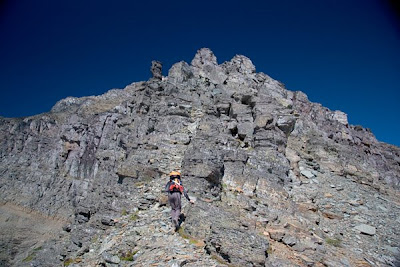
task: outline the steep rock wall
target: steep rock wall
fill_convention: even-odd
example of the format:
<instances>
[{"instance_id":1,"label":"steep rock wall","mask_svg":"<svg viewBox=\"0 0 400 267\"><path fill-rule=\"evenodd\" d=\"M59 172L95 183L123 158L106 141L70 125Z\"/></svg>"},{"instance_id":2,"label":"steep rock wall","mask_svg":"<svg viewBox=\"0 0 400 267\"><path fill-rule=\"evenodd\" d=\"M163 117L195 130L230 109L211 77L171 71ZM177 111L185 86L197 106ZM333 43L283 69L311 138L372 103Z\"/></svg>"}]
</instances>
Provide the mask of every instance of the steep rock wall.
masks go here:
<instances>
[{"instance_id":1,"label":"steep rock wall","mask_svg":"<svg viewBox=\"0 0 400 267\"><path fill-rule=\"evenodd\" d=\"M339 111L332 111L308 100L304 93L289 91L279 82L262 73L257 73L250 59L236 55L231 61L218 65L216 57L209 49L200 49L190 64L179 62L172 66L167 77L159 77L160 62L156 62L158 76L145 82L133 83L122 90L114 89L100 96L63 99L54 106L51 112L21 119L0 118L0 179L1 200L70 221L75 230L70 232L72 243L64 242L59 250L62 260L76 252L95 235L112 218L149 209L154 203L154 197L148 197L148 192L160 193L167 173L173 169L182 169L185 185L199 201L186 212L185 231L190 235L203 240L205 249L209 254L216 255L224 262L241 266L255 266L287 264L324 264L328 266L352 265L367 258L388 265L394 263L399 243L399 230L400 149L377 141L368 129L347 124L347 115ZM372 235L374 243L355 229L362 222L378 231ZM328 245L326 240L342 240L342 248Z\"/></svg>"}]
</instances>

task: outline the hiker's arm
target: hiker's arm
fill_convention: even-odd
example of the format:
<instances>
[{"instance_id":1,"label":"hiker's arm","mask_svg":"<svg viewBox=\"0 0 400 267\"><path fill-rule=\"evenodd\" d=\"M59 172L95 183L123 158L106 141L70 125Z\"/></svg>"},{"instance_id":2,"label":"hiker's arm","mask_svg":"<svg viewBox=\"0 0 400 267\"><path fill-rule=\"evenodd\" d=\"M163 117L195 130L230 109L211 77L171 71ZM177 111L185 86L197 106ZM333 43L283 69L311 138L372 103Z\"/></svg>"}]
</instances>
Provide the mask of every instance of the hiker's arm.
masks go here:
<instances>
[{"instance_id":1,"label":"hiker's arm","mask_svg":"<svg viewBox=\"0 0 400 267\"><path fill-rule=\"evenodd\" d=\"M185 189L184 188L183 193L184 195L188 201L191 201L187 193L187 190Z\"/></svg>"},{"instance_id":2,"label":"hiker's arm","mask_svg":"<svg viewBox=\"0 0 400 267\"><path fill-rule=\"evenodd\" d=\"M167 182L167 183L165 187L165 191L164 189L165 193L169 193L170 182Z\"/></svg>"},{"instance_id":3,"label":"hiker's arm","mask_svg":"<svg viewBox=\"0 0 400 267\"><path fill-rule=\"evenodd\" d=\"M186 191L185 187L183 187L183 193L187 200L190 201L190 199L187 193L187 189ZM181 186L183 186L183 184L181 181Z\"/></svg>"}]
</instances>

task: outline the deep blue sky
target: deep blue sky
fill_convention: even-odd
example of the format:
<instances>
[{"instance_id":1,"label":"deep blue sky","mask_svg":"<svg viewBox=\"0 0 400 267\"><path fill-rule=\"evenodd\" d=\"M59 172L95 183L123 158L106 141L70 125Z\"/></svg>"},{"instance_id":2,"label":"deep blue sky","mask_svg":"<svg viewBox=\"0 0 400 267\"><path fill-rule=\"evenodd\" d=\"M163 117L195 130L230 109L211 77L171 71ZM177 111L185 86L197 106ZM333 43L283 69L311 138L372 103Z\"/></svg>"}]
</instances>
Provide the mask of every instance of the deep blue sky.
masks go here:
<instances>
[{"instance_id":1,"label":"deep blue sky","mask_svg":"<svg viewBox=\"0 0 400 267\"><path fill-rule=\"evenodd\" d=\"M11 117L27 116L49 111L57 101L68 96L84 96L101 94L112 88L122 88L131 82L146 80L150 77L149 69L151 60L156 59L164 62L164 75L173 63L183 60L190 63L198 48L208 47L213 50L220 63L230 59L236 54L246 55L252 60L257 69L284 83L289 90L300 90L306 93L311 101L320 103L333 110L341 110L347 113L351 124L359 124L371 129L379 140L400 146L400 29L396 9L388 2L381 0L303 0L235 1L116 1L11 0L0 2L0 116Z\"/></svg>"}]
</instances>

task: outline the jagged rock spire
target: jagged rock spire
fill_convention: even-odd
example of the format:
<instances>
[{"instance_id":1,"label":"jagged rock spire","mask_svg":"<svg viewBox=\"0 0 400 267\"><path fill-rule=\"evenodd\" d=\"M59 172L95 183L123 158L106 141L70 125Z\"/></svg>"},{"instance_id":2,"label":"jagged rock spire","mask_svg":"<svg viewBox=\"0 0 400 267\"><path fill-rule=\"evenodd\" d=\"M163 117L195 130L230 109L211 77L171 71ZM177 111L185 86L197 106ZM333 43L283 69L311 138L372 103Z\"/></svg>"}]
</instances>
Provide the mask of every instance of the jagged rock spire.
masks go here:
<instances>
[{"instance_id":1,"label":"jagged rock spire","mask_svg":"<svg viewBox=\"0 0 400 267\"><path fill-rule=\"evenodd\" d=\"M153 77L151 78L157 80L162 80L162 63L159 61L152 60L151 72Z\"/></svg>"},{"instance_id":2,"label":"jagged rock spire","mask_svg":"<svg viewBox=\"0 0 400 267\"><path fill-rule=\"evenodd\" d=\"M213 53L209 48L203 48L198 50L196 54L191 63L193 71L196 76L208 78L212 83L216 84L220 84L225 81L227 77L222 67L218 65L216 56Z\"/></svg>"},{"instance_id":3,"label":"jagged rock spire","mask_svg":"<svg viewBox=\"0 0 400 267\"><path fill-rule=\"evenodd\" d=\"M191 65L198 68L202 68L207 65L211 65L213 66L218 65L216 56L214 54L209 48L202 48L197 51L197 52L191 63Z\"/></svg>"},{"instance_id":4,"label":"jagged rock spire","mask_svg":"<svg viewBox=\"0 0 400 267\"><path fill-rule=\"evenodd\" d=\"M256 69L251 60L245 56L241 55L235 55L230 61L225 64L228 73L236 71L243 74L248 74L255 73Z\"/></svg>"}]
</instances>

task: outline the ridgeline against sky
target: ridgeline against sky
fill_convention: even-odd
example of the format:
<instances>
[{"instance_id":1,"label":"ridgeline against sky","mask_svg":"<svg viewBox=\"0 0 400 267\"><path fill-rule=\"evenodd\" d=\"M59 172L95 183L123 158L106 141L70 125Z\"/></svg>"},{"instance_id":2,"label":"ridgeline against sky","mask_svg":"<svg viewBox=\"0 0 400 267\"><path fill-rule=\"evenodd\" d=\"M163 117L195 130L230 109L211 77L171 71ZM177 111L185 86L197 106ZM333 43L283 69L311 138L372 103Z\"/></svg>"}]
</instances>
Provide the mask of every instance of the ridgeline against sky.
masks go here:
<instances>
[{"instance_id":1,"label":"ridgeline against sky","mask_svg":"<svg viewBox=\"0 0 400 267\"><path fill-rule=\"evenodd\" d=\"M200 3L188 1L152 1L147 3L134 1L116 1L111 4L107 1L3 1L0 5L0 86L1 90L0 107L0 116L11 117L27 116L48 111L59 100L68 96L99 95L112 88L121 88L135 81L147 80L150 76L149 66L152 59L163 61L165 73L172 64L181 60L189 62L196 50L202 47L211 47L220 63L242 53L251 59L259 72L263 72L281 81L291 90L300 90L306 93L312 101L320 103L333 110L341 110L347 113L351 124L360 124L371 129L378 139L399 146L400 120L398 114L398 104L400 94L400 31L394 5L384 1L373 0L333 1L245 1L204 1Z\"/></svg>"}]
</instances>

